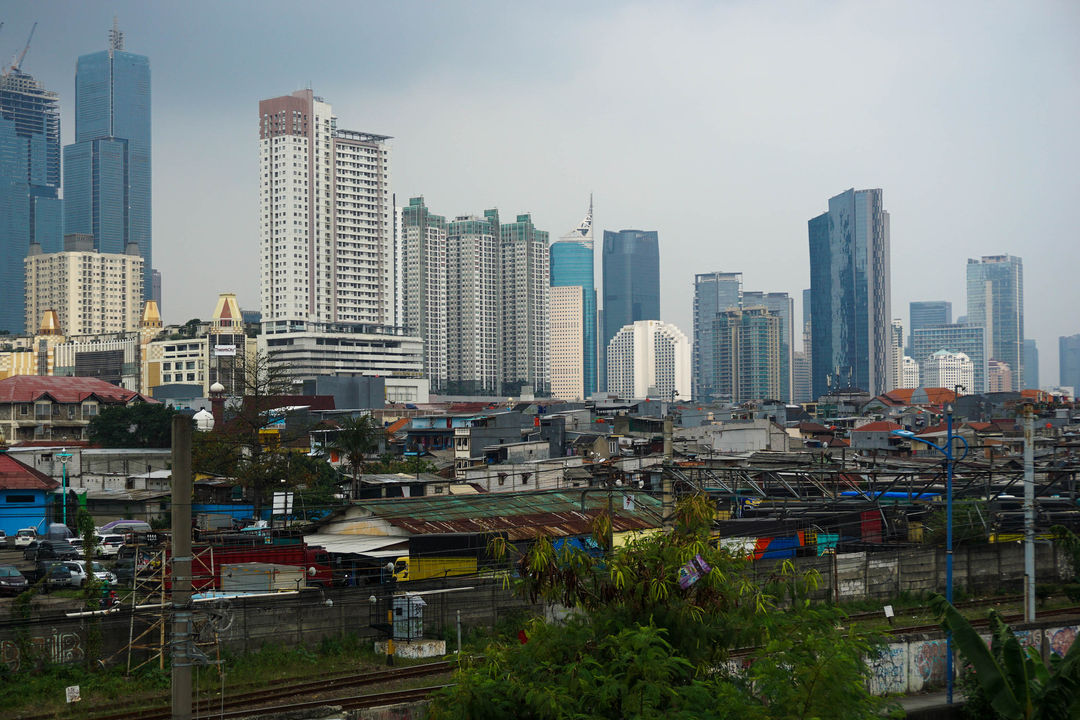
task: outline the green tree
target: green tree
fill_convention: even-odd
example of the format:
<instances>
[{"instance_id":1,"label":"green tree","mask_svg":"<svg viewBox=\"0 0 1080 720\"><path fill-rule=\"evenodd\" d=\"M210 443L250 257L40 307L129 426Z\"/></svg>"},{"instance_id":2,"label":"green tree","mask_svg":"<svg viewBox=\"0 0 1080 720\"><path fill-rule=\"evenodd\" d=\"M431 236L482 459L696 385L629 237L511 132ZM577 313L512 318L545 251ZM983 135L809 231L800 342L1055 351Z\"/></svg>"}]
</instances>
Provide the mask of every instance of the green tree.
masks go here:
<instances>
[{"instance_id":1,"label":"green tree","mask_svg":"<svg viewBox=\"0 0 1080 720\"><path fill-rule=\"evenodd\" d=\"M88 428L90 442L105 448L171 448L171 431L172 419L177 410L160 403L136 402L126 406L109 406L104 408L91 421Z\"/></svg>"},{"instance_id":2,"label":"green tree","mask_svg":"<svg viewBox=\"0 0 1080 720\"><path fill-rule=\"evenodd\" d=\"M788 561L761 585L750 578L745 561L709 544L708 532L715 507L704 498L691 498L677 504L674 529L610 549L600 558L541 539L519 562L520 589L535 601L542 599L574 609L570 619L558 625L534 618L526 627L527 642L492 642L482 657L459 671L456 685L440 694L431 708L434 720L453 718L634 718L867 719L880 717L885 703L867 693L868 667L863 658L874 650L871 639L840 627L838 610L812 606L805 597L816 586L817 574L799 575ZM711 569L685 588L680 582L680 569L699 557ZM730 661L733 649L760 646L758 658L748 669ZM598 539L605 538L610 519L600 515L592 531Z\"/></svg>"},{"instance_id":3,"label":"green tree","mask_svg":"<svg viewBox=\"0 0 1080 720\"><path fill-rule=\"evenodd\" d=\"M369 414L345 418L340 422L340 429L332 434L328 434L322 450L339 453L350 469L352 478L351 489L351 497L355 499L359 494L360 480L367 456L378 450L381 429Z\"/></svg>"},{"instance_id":4,"label":"green tree","mask_svg":"<svg viewBox=\"0 0 1080 720\"><path fill-rule=\"evenodd\" d=\"M1011 629L994 609L989 612L992 641L989 647L966 619L942 595L933 595L929 603L939 617L942 627L952 632L955 648L972 667L983 697L1000 717L1009 720L1051 720L1080 717L1080 642L1074 642L1064 657L1053 656L1048 668L1034 647L1025 651Z\"/></svg>"}]
</instances>

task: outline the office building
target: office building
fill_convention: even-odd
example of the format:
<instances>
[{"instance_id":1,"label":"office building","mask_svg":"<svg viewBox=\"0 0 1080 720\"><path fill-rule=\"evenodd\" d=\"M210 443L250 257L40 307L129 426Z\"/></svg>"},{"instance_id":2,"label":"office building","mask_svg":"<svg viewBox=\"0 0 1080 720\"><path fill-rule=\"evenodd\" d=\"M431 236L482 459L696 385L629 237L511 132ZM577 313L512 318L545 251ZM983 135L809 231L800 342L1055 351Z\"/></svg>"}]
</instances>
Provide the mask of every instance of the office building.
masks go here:
<instances>
[{"instance_id":1,"label":"office building","mask_svg":"<svg viewBox=\"0 0 1080 720\"><path fill-rule=\"evenodd\" d=\"M812 341L811 337L812 327L812 316L811 309L812 305L811 294L810 288L802 290L802 329L803 351L809 359L812 353Z\"/></svg>"},{"instance_id":2,"label":"office building","mask_svg":"<svg viewBox=\"0 0 1080 720\"><path fill-rule=\"evenodd\" d=\"M156 269L152 269L152 282L151 295L150 299L154 301L159 309L162 305L161 299L162 291L162 278L160 270Z\"/></svg>"},{"instance_id":3,"label":"office building","mask_svg":"<svg viewBox=\"0 0 1080 720\"><path fill-rule=\"evenodd\" d=\"M330 105L307 89L259 102L260 187L260 259L263 332L273 333L301 329L307 324L353 323L389 327L396 325L393 279L393 210L390 190L390 151L387 136L339 129Z\"/></svg>"},{"instance_id":4,"label":"office building","mask_svg":"<svg viewBox=\"0 0 1080 720\"><path fill-rule=\"evenodd\" d=\"M1039 355L1037 345L1035 339L1025 338L1024 343L1024 376L1023 385L1024 389L1039 389Z\"/></svg>"},{"instance_id":5,"label":"office building","mask_svg":"<svg viewBox=\"0 0 1080 720\"><path fill-rule=\"evenodd\" d=\"M585 289L579 286L568 285L564 286L552 286L550 291L549 348L551 395L555 398L567 400L582 400L586 398L584 382L584 335L582 331L585 309Z\"/></svg>"},{"instance_id":6,"label":"office building","mask_svg":"<svg viewBox=\"0 0 1080 720\"><path fill-rule=\"evenodd\" d=\"M940 350L930 354L923 364L924 372L922 379L925 387L946 388L952 389L959 385L964 387L958 394L970 394L975 383L974 374L975 367L970 358L962 352L950 352L946 350Z\"/></svg>"},{"instance_id":7,"label":"office building","mask_svg":"<svg viewBox=\"0 0 1080 720\"><path fill-rule=\"evenodd\" d=\"M895 386L899 388L903 370L904 344L904 337L902 321L894 318L891 325L892 360L893 364L892 376Z\"/></svg>"},{"instance_id":8,"label":"office building","mask_svg":"<svg viewBox=\"0 0 1080 720\"><path fill-rule=\"evenodd\" d=\"M940 326L919 328L912 333L913 358L919 363L923 386L927 386L927 369L926 364L931 354L940 350L965 354L973 364L973 387L968 390L975 393L983 393L987 391L987 364L988 358L984 329L979 325L949 324Z\"/></svg>"},{"instance_id":9,"label":"office building","mask_svg":"<svg viewBox=\"0 0 1080 720\"><path fill-rule=\"evenodd\" d=\"M689 341L681 331L673 325L655 320L641 320L628 325L618 331L607 346L607 391L625 399L643 399L649 396L667 400L689 399L691 362Z\"/></svg>"},{"instance_id":10,"label":"office building","mask_svg":"<svg viewBox=\"0 0 1080 720\"><path fill-rule=\"evenodd\" d=\"M906 347L910 355L911 349L911 334L917 329L952 324L952 303L947 301L919 301L909 303L909 332Z\"/></svg>"},{"instance_id":11,"label":"office building","mask_svg":"<svg viewBox=\"0 0 1080 720\"><path fill-rule=\"evenodd\" d=\"M905 355L902 359L901 380L899 387L903 389L914 389L920 387L921 377L919 364L914 358Z\"/></svg>"},{"instance_id":12,"label":"office building","mask_svg":"<svg viewBox=\"0 0 1080 720\"><path fill-rule=\"evenodd\" d=\"M597 301L594 274L593 208L591 197L588 212L579 225L550 246L550 283L552 288L574 286L581 288L583 298L582 321L582 359L580 363L583 375L582 382L584 397L588 397L597 391ZM552 386L554 394L556 362L553 358L552 374ZM556 346L553 338L552 347Z\"/></svg>"},{"instance_id":13,"label":"office building","mask_svg":"<svg viewBox=\"0 0 1080 720\"><path fill-rule=\"evenodd\" d=\"M1006 363L992 358L988 361L987 370L987 392L991 393L998 392L1010 392L1014 389L1012 368Z\"/></svg>"},{"instance_id":14,"label":"office building","mask_svg":"<svg viewBox=\"0 0 1080 720\"><path fill-rule=\"evenodd\" d=\"M855 387L877 395L894 387L891 333L890 225L880 189L858 190L851 189L829 199L829 211L808 221L811 286L813 395L817 397L836 390Z\"/></svg>"},{"instance_id":15,"label":"office building","mask_svg":"<svg viewBox=\"0 0 1080 720\"><path fill-rule=\"evenodd\" d=\"M519 214L514 222L500 223L497 211L489 210L484 213L500 230L500 254L503 358L503 395L518 395L524 386L530 386L537 395L545 395L549 393L547 328L548 322L548 297L550 286L549 257L549 236L547 232L536 229L529 214Z\"/></svg>"},{"instance_id":16,"label":"office building","mask_svg":"<svg viewBox=\"0 0 1080 720\"><path fill-rule=\"evenodd\" d=\"M787 402L792 402L792 356L794 337L794 326L793 322L794 310L793 300L787 293L771 292L743 291L741 307L745 309L760 306L765 307L779 319L779 371L780 383L778 393L770 398Z\"/></svg>"},{"instance_id":17,"label":"office building","mask_svg":"<svg viewBox=\"0 0 1080 720\"><path fill-rule=\"evenodd\" d=\"M448 303L450 310L448 318L447 365L447 392L458 395L501 395L502 375L502 353L501 274L499 256L499 229L495 215L491 217L459 216L447 224Z\"/></svg>"},{"instance_id":18,"label":"office building","mask_svg":"<svg viewBox=\"0 0 1080 720\"><path fill-rule=\"evenodd\" d=\"M32 242L38 244L44 253L62 250L62 202L59 198L60 179L60 117L58 96L20 68L21 56L0 76L0 286L9 290L0 306L0 331L16 334L37 327L37 322L25 326L24 297L16 289L23 285L23 263Z\"/></svg>"},{"instance_id":19,"label":"office building","mask_svg":"<svg viewBox=\"0 0 1080 720\"><path fill-rule=\"evenodd\" d=\"M781 385L781 318L763 305L719 312L714 321L714 360L719 394L722 399L737 403L777 399Z\"/></svg>"},{"instance_id":20,"label":"office building","mask_svg":"<svg viewBox=\"0 0 1080 720\"><path fill-rule=\"evenodd\" d=\"M1024 328L1023 293L1023 268L1021 258L1009 255L984 256L979 260L969 259L967 265L967 323L984 326L989 356L1009 366L1011 380L1018 386L1024 375L1023 354ZM1019 390L1011 384L1006 390Z\"/></svg>"},{"instance_id":21,"label":"office building","mask_svg":"<svg viewBox=\"0 0 1080 720\"><path fill-rule=\"evenodd\" d=\"M409 333L422 338L424 350L424 373L433 392L444 392L447 384L448 300L447 247L447 231L445 217L430 213L422 197L410 199L408 206L403 208L400 243L402 324Z\"/></svg>"},{"instance_id":22,"label":"office building","mask_svg":"<svg viewBox=\"0 0 1080 720\"><path fill-rule=\"evenodd\" d=\"M76 70L75 143L64 147L64 232L93 236L95 249L104 254L125 253L130 245L137 246L143 261L142 300L150 299L152 291L151 90L150 64L147 56L125 52L123 34L113 25L106 50L78 57Z\"/></svg>"},{"instance_id":23,"label":"office building","mask_svg":"<svg viewBox=\"0 0 1080 720\"><path fill-rule=\"evenodd\" d=\"M694 275L692 371L692 390L694 402L713 402L719 397L720 393L714 357L715 341L713 333L715 320L720 312L742 307L742 273L711 272Z\"/></svg>"},{"instance_id":24,"label":"office building","mask_svg":"<svg viewBox=\"0 0 1080 720\"><path fill-rule=\"evenodd\" d=\"M654 231L622 230L604 232L602 255L603 301L603 330L600 341L600 347L606 349L611 339L625 326L640 320L660 320L658 233ZM607 373L601 373L601 378L606 378Z\"/></svg>"},{"instance_id":25,"label":"office building","mask_svg":"<svg viewBox=\"0 0 1080 720\"><path fill-rule=\"evenodd\" d=\"M93 237L88 235L66 235L63 252L43 253L39 244L31 244L30 253L24 260L25 280L25 326L36 327L47 311L56 310L61 328L69 335L82 335L136 331L139 327L142 309L143 260L139 255L137 246L131 243L128 253L102 253L95 249Z\"/></svg>"},{"instance_id":26,"label":"office building","mask_svg":"<svg viewBox=\"0 0 1080 720\"><path fill-rule=\"evenodd\" d=\"M1080 389L1080 333L1069 336L1059 337L1059 385Z\"/></svg>"},{"instance_id":27,"label":"office building","mask_svg":"<svg viewBox=\"0 0 1080 720\"><path fill-rule=\"evenodd\" d=\"M810 361L807 353L800 351L793 352L793 386L794 402L799 404L812 402L811 387L811 378Z\"/></svg>"}]
</instances>

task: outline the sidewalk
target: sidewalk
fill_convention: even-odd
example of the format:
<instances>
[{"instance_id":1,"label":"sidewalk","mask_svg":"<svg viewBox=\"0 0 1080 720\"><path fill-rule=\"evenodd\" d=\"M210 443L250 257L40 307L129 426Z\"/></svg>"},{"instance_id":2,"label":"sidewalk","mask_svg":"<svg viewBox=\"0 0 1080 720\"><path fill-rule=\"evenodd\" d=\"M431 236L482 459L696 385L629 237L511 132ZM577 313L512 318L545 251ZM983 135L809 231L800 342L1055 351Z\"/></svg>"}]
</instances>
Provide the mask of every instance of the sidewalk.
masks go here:
<instances>
[{"instance_id":1,"label":"sidewalk","mask_svg":"<svg viewBox=\"0 0 1080 720\"><path fill-rule=\"evenodd\" d=\"M954 691L954 701L951 707L946 703L946 691L925 694L905 696L898 701L905 711L908 718L914 720L945 720L955 717L959 717L959 712L963 705L963 696Z\"/></svg>"}]
</instances>

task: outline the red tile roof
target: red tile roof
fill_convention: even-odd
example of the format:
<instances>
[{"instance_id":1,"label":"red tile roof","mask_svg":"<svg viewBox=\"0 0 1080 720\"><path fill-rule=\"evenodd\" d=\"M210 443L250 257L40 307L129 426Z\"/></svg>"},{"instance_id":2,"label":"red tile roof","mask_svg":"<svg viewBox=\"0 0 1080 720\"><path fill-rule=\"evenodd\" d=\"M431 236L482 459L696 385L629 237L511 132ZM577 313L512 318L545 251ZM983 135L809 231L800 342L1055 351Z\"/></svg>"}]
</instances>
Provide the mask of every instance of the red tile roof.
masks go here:
<instances>
[{"instance_id":1,"label":"red tile roof","mask_svg":"<svg viewBox=\"0 0 1080 720\"><path fill-rule=\"evenodd\" d=\"M411 418L401 418L387 427L385 431L387 436L392 436L405 427L411 422Z\"/></svg>"},{"instance_id":2,"label":"red tile roof","mask_svg":"<svg viewBox=\"0 0 1080 720\"><path fill-rule=\"evenodd\" d=\"M947 423L939 423L939 424L928 427L918 432L917 435L927 435L947 432ZM958 428L954 428L954 432L955 434Z\"/></svg>"},{"instance_id":3,"label":"red tile roof","mask_svg":"<svg viewBox=\"0 0 1080 720\"><path fill-rule=\"evenodd\" d=\"M21 403L32 402L46 395L57 403L77 403L93 397L106 404L125 404L136 398L149 402L158 402L133 391L113 385L97 378L81 377L26 376L13 376L0 381L0 403Z\"/></svg>"},{"instance_id":4,"label":"red tile roof","mask_svg":"<svg viewBox=\"0 0 1080 720\"><path fill-rule=\"evenodd\" d=\"M892 432L890 431L901 429L900 425L896 423L888 421L876 421L854 429L850 432Z\"/></svg>"},{"instance_id":5,"label":"red tile roof","mask_svg":"<svg viewBox=\"0 0 1080 720\"><path fill-rule=\"evenodd\" d=\"M57 487L60 483L37 470L24 464L5 453L0 453L0 490L34 490L49 491Z\"/></svg>"}]
</instances>

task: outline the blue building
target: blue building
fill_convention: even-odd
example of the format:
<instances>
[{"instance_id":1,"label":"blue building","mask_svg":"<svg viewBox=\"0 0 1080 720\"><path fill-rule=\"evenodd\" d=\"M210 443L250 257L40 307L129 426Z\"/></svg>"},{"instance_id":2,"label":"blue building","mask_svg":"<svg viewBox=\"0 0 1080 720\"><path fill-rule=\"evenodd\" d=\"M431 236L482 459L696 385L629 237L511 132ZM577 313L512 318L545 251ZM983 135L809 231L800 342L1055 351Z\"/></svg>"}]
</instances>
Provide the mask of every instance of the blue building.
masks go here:
<instances>
[{"instance_id":1,"label":"blue building","mask_svg":"<svg viewBox=\"0 0 1080 720\"><path fill-rule=\"evenodd\" d=\"M136 244L144 261L144 299L151 299L153 292L151 226L151 93L149 60L146 56L125 52L123 48L123 34L113 27L108 50L81 56L77 60L76 92L75 143L64 147L64 232L94 235L96 249L103 253L124 253L129 244Z\"/></svg>"},{"instance_id":2,"label":"blue building","mask_svg":"<svg viewBox=\"0 0 1080 720\"><path fill-rule=\"evenodd\" d=\"M640 320L660 320L659 283L659 258L658 235L656 231L623 230L616 232L604 231L602 263L603 289L603 329L600 346L602 358L606 357L607 345L621 328ZM606 378L606 371L600 373L601 379Z\"/></svg>"},{"instance_id":3,"label":"blue building","mask_svg":"<svg viewBox=\"0 0 1080 720\"><path fill-rule=\"evenodd\" d=\"M812 350L812 386L814 398L834 390L856 387L875 395L891 390L896 385L893 370L889 214L883 209L882 189L850 190L829 199L829 211L808 221L811 282Z\"/></svg>"},{"instance_id":4,"label":"blue building","mask_svg":"<svg viewBox=\"0 0 1080 720\"><path fill-rule=\"evenodd\" d=\"M694 275L692 362L691 385L694 402L713 402L721 392L714 357L715 352L714 327L718 314L728 310L739 309L742 305L742 273L709 272Z\"/></svg>"},{"instance_id":5,"label":"blue building","mask_svg":"<svg viewBox=\"0 0 1080 720\"><path fill-rule=\"evenodd\" d=\"M1021 258L1009 255L983 256L980 260L968 259L967 268L967 322L984 327L989 358L1008 364L1011 371L1013 392L1020 390L1024 379L1024 351L1023 268Z\"/></svg>"},{"instance_id":6,"label":"blue building","mask_svg":"<svg viewBox=\"0 0 1080 720\"><path fill-rule=\"evenodd\" d=\"M1024 344L1024 370L1023 389L1039 389L1039 355L1036 340L1025 337Z\"/></svg>"},{"instance_id":7,"label":"blue building","mask_svg":"<svg viewBox=\"0 0 1080 720\"><path fill-rule=\"evenodd\" d=\"M14 536L19 529L33 527L42 534L47 530L52 507L53 493L60 483L41 472L22 463L6 453L0 452L0 528L9 536Z\"/></svg>"},{"instance_id":8,"label":"blue building","mask_svg":"<svg viewBox=\"0 0 1080 720\"><path fill-rule=\"evenodd\" d=\"M5 300L0 306L0 329L19 334L25 330L24 296L21 290L24 284L23 261L32 242L40 243L43 252L56 252L62 249L62 202L59 198L60 176L60 119L57 93L47 90L31 76L21 71L16 64L0 77L0 287L17 291L5 293Z\"/></svg>"},{"instance_id":9,"label":"blue building","mask_svg":"<svg viewBox=\"0 0 1080 720\"><path fill-rule=\"evenodd\" d=\"M582 288L583 298L582 306L583 310L583 390L586 398L597 391L597 304L594 267L594 247L592 227L593 210L591 198L588 213L579 226L550 246L550 286L555 287L578 286Z\"/></svg>"}]
</instances>

